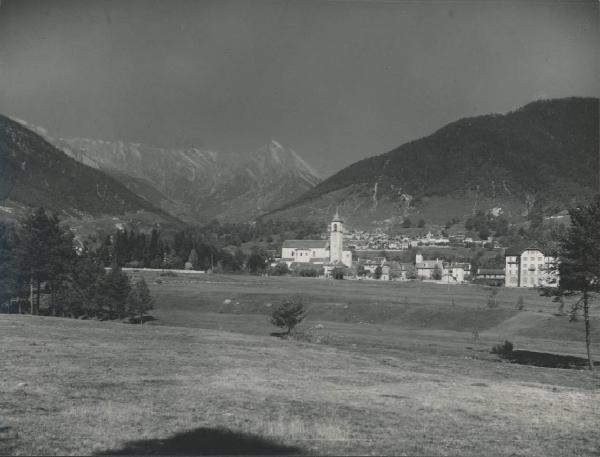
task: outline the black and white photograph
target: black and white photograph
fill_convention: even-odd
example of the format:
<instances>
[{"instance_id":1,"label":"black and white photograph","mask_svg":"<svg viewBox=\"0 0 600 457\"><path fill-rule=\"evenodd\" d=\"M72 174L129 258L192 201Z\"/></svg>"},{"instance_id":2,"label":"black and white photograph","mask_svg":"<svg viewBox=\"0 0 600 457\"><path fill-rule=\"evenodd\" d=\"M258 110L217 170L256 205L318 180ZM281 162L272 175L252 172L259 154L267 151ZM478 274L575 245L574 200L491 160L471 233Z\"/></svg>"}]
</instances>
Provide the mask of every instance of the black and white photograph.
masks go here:
<instances>
[{"instance_id":1,"label":"black and white photograph","mask_svg":"<svg viewBox=\"0 0 600 457\"><path fill-rule=\"evenodd\" d=\"M197 455L599 457L600 445L600 1L585 0L0 0L0 456Z\"/></svg>"}]
</instances>

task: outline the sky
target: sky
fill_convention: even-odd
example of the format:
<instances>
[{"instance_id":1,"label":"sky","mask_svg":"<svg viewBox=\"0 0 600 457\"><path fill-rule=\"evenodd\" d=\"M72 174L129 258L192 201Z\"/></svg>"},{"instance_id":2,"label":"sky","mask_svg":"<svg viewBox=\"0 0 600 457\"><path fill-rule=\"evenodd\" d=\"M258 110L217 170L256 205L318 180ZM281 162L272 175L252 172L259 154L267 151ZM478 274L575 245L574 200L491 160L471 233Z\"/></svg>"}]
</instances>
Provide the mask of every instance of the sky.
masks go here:
<instances>
[{"instance_id":1,"label":"sky","mask_svg":"<svg viewBox=\"0 0 600 457\"><path fill-rule=\"evenodd\" d=\"M555 1L441 0L437 1L283 0L2 0L0 4L0 112L46 128L51 135L140 142L152 146L179 148L195 146L225 152L248 153L274 139L302 155L323 177L363 158L384 153L404 143L425 136L458 118L491 113L504 113L537 99L573 96L600 96L598 1Z\"/></svg>"}]
</instances>

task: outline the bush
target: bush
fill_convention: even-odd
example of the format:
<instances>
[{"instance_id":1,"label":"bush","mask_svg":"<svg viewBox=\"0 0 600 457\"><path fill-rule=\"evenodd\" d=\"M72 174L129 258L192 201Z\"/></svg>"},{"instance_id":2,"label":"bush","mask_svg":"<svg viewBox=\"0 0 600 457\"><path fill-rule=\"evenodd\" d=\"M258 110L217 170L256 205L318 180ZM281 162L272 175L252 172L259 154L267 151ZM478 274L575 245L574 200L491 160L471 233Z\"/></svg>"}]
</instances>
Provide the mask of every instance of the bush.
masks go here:
<instances>
[{"instance_id":1,"label":"bush","mask_svg":"<svg viewBox=\"0 0 600 457\"><path fill-rule=\"evenodd\" d=\"M303 303L300 298L289 298L273 310L271 316L271 323L281 328L286 328L289 335L298 324L305 318L305 311Z\"/></svg>"},{"instance_id":2,"label":"bush","mask_svg":"<svg viewBox=\"0 0 600 457\"><path fill-rule=\"evenodd\" d=\"M282 262L283 263L279 263L275 266L270 268L268 273L274 276L281 276L286 275L290 273L290 271L286 263Z\"/></svg>"},{"instance_id":3,"label":"bush","mask_svg":"<svg viewBox=\"0 0 600 457\"><path fill-rule=\"evenodd\" d=\"M504 343L493 346L491 352L502 356L508 356L512 355L513 351L513 344L509 341L505 340Z\"/></svg>"},{"instance_id":4,"label":"bush","mask_svg":"<svg viewBox=\"0 0 600 457\"><path fill-rule=\"evenodd\" d=\"M317 277L318 275L318 271L314 269L303 269L299 271L299 275L303 277Z\"/></svg>"}]
</instances>

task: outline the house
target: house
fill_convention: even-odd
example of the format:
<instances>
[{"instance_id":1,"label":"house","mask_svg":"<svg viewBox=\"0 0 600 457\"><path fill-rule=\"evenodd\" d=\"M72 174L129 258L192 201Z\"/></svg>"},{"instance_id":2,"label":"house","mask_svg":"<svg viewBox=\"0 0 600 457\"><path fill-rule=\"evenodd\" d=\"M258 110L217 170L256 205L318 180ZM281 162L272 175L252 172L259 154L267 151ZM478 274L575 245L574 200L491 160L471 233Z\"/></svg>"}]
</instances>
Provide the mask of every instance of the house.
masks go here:
<instances>
[{"instance_id":1,"label":"house","mask_svg":"<svg viewBox=\"0 0 600 457\"><path fill-rule=\"evenodd\" d=\"M495 279L504 280L505 278L505 270L503 269L494 269L478 268L477 273L477 277L483 279Z\"/></svg>"},{"instance_id":2,"label":"house","mask_svg":"<svg viewBox=\"0 0 600 457\"><path fill-rule=\"evenodd\" d=\"M438 269L440 276L440 280L443 273L443 261L438 259L434 260L424 260L422 254L417 254L415 260L415 265L418 279L435 279L434 276L435 276L434 272Z\"/></svg>"},{"instance_id":3,"label":"house","mask_svg":"<svg viewBox=\"0 0 600 457\"><path fill-rule=\"evenodd\" d=\"M524 249L510 248L505 251L505 287L532 287L549 286L557 282L557 274L553 270L556 260L555 258L546 254L539 247L528 247Z\"/></svg>"},{"instance_id":4,"label":"house","mask_svg":"<svg viewBox=\"0 0 600 457\"><path fill-rule=\"evenodd\" d=\"M294 264L313 264L323 267L327 276L336 266L343 267L352 267L352 251L343 249L344 241L344 222L337 211L330 224L329 231L330 235L329 240L285 240L282 246L281 261L286 263L288 267Z\"/></svg>"},{"instance_id":5,"label":"house","mask_svg":"<svg viewBox=\"0 0 600 457\"><path fill-rule=\"evenodd\" d=\"M466 263L444 263L442 271L442 280L448 283L461 283L465 282L465 278L470 275L470 264Z\"/></svg>"},{"instance_id":6,"label":"house","mask_svg":"<svg viewBox=\"0 0 600 457\"><path fill-rule=\"evenodd\" d=\"M477 268L477 282L489 285L500 286L505 283L505 270L503 269L481 268Z\"/></svg>"},{"instance_id":7,"label":"house","mask_svg":"<svg viewBox=\"0 0 600 457\"><path fill-rule=\"evenodd\" d=\"M470 274L470 265L467 263L456 263L445 262L439 259L433 260L424 260L422 254L417 254L415 260L415 266L418 279L436 279L434 273L437 269L439 276L437 279L448 283L460 283L464 282L466 277Z\"/></svg>"}]
</instances>

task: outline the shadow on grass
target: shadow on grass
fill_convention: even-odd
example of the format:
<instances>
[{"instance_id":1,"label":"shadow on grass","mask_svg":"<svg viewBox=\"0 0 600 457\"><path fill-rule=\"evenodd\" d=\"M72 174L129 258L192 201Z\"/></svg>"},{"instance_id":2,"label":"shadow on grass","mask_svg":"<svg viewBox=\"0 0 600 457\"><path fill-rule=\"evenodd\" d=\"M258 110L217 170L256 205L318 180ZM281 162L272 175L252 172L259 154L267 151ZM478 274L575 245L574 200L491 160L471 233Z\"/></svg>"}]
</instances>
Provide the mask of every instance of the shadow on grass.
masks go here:
<instances>
[{"instance_id":1,"label":"shadow on grass","mask_svg":"<svg viewBox=\"0 0 600 457\"><path fill-rule=\"evenodd\" d=\"M513 363L551 368L576 369L586 369L588 366L588 362L585 358L548 353L520 350L515 350L510 353L500 356ZM593 366L600 366L600 362L595 362Z\"/></svg>"},{"instance_id":2,"label":"shadow on grass","mask_svg":"<svg viewBox=\"0 0 600 457\"><path fill-rule=\"evenodd\" d=\"M204 455L208 454L217 455L227 454L268 455L297 455L306 453L303 449L292 446L283 445L259 436L235 432L220 428L199 428L191 431L179 433L165 439L152 439L127 442L121 449L113 449L99 452L94 455Z\"/></svg>"}]
</instances>

